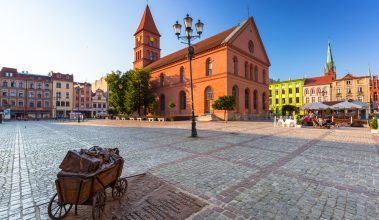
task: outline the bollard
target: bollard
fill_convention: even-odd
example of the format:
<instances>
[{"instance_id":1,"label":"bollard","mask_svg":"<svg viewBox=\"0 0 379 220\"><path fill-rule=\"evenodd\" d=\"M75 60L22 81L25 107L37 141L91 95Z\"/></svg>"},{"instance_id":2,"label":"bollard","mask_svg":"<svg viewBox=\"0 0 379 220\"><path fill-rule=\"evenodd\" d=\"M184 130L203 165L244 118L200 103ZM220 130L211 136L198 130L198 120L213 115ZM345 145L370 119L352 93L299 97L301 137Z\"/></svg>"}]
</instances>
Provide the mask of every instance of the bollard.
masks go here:
<instances>
[{"instance_id":1,"label":"bollard","mask_svg":"<svg viewBox=\"0 0 379 220\"><path fill-rule=\"evenodd\" d=\"M277 116L274 116L274 127L276 127Z\"/></svg>"}]
</instances>

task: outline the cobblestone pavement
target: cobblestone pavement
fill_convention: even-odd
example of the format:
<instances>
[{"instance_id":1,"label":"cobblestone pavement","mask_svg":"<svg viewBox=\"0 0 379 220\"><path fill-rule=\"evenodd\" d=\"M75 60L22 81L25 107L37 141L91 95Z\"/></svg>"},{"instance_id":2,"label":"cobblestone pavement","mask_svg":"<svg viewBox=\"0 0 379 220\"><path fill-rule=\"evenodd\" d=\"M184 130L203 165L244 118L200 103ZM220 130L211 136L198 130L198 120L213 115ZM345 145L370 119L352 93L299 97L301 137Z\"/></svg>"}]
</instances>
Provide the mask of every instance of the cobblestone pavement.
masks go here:
<instances>
[{"instance_id":1,"label":"cobblestone pavement","mask_svg":"<svg viewBox=\"0 0 379 220\"><path fill-rule=\"evenodd\" d=\"M149 172L181 189L190 193L208 204L204 209L190 217L194 219L286 219L379 219L379 138L370 134L367 129L340 128L335 130L279 128L274 128L270 122L206 122L198 123L199 139L188 138L190 131L190 122L168 122L162 123L99 120L80 123L26 122L12 122L0 124L0 219L47 219L47 203L55 192L54 182L60 163L69 149L85 148L95 145L107 147L118 147L125 160L123 176Z\"/></svg>"}]
</instances>

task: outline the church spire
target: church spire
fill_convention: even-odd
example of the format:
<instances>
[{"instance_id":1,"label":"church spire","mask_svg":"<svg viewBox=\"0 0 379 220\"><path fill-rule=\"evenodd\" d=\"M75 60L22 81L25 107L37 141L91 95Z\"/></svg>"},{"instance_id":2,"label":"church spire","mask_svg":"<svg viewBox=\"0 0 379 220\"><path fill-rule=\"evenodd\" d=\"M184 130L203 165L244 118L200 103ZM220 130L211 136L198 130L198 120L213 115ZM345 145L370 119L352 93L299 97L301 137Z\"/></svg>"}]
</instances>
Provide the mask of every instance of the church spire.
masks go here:
<instances>
[{"instance_id":1,"label":"church spire","mask_svg":"<svg viewBox=\"0 0 379 220\"><path fill-rule=\"evenodd\" d=\"M147 5L139 25L134 35L135 36L140 32L144 30L156 35L160 36L160 35L156 26L152 15L150 9L148 5Z\"/></svg>"},{"instance_id":2,"label":"church spire","mask_svg":"<svg viewBox=\"0 0 379 220\"><path fill-rule=\"evenodd\" d=\"M336 68L334 63L332 53L331 46L330 42L328 42L327 57L326 64L324 70L325 73L334 72L334 73L336 72Z\"/></svg>"}]
</instances>

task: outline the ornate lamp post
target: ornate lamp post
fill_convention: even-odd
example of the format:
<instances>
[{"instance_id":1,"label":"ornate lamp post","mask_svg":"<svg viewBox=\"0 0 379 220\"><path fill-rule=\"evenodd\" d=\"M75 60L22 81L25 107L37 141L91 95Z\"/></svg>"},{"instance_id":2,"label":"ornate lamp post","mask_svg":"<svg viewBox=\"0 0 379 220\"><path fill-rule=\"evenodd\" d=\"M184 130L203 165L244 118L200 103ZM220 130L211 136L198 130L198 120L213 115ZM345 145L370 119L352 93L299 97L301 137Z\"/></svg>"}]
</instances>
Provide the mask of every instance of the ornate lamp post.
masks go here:
<instances>
[{"instance_id":1,"label":"ornate lamp post","mask_svg":"<svg viewBox=\"0 0 379 220\"><path fill-rule=\"evenodd\" d=\"M193 47L190 42L200 37L203 31L203 27L204 25L200 20L195 24L197 35L193 35L192 23L193 19L187 14L188 15L184 18L185 34L184 36L180 36L181 34L181 29L182 25L178 23L178 21L177 20L173 27L176 37L177 35L178 40L184 40L184 42L181 42L188 45L188 55L190 70L190 76L191 98L191 102L192 120L191 137L197 137L196 124L194 112L194 104L193 89L192 68L192 61L195 52Z\"/></svg>"}]
</instances>

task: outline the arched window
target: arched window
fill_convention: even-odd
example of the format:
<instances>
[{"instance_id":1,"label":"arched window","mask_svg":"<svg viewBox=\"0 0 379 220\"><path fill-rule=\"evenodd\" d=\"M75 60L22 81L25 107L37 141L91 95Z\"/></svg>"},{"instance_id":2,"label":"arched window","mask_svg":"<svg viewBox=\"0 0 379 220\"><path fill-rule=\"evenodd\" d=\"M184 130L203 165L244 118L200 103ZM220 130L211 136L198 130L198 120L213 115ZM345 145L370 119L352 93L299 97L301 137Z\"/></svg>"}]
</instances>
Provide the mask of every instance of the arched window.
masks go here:
<instances>
[{"instance_id":1,"label":"arched window","mask_svg":"<svg viewBox=\"0 0 379 220\"><path fill-rule=\"evenodd\" d=\"M250 91L247 87L245 90L245 109L249 109L250 107Z\"/></svg>"},{"instance_id":2,"label":"arched window","mask_svg":"<svg viewBox=\"0 0 379 220\"><path fill-rule=\"evenodd\" d=\"M163 113L165 110L165 95L163 94L161 94L160 99L160 108Z\"/></svg>"},{"instance_id":3,"label":"arched window","mask_svg":"<svg viewBox=\"0 0 379 220\"><path fill-rule=\"evenodd\" d=\"M249 67L248 62L245 62L245 78L248 79L249 69Z\"/></svg>"},{"instance_id":4,"label":"arched window","mask_svg":"<svg viewBox=\"0 0 379 220\"><path fill-rule=\"evenodd\" d=\"M317 91L320 95L321 91L321 88L317 88Z\"/></svg>"},{"instance_id":5,"label":"arched window","mask_svg":"<svg viewBox=\"0 0 379 220\"><path fill-rule=\"evenodd\" d=\"M305 94L308 95L309 93L309 89L307 87L305 90Z\"/></svg>"},{"instance_id":6,"label":"arched window","mask_svg":"<svg viewBox=\"0 0 379 220\"><path fill-rule=\"evenodd\" d=\"M315 92L314 88L311 89L311 94L314 94Z\"/></svg>"},{"instance_id":7,"label":"arched window","mask_svg":"<svg viewBox=\"0 0 379 220\"><path fill-rule=\"evenodd\" d=\"M248 48L250 53L252 54L254 51L254 45L251 39L248 43Z\"/></svg>"},{"instance_id":8,"label":"arched window","mask_svg":"<svg viewBox=\"0 0 379 220\"><path fill-rule=\"evenodd\" d=\"M206 88L204 92L204 112L206 113L210 113L211 111L211 106L213 98L213 89L210 86L206 87Z\"/></svg>"},{"instance_id":9,"label":"arched window","mask_svg":"<svg viewBox=\"0 0 379 220\"><path fill-rule=\"evenodd\" d=\"M266 94L267 93L263 92L262 97L262 109L265 110L266 110Z\"/></svg>"},{"instance_id":10,"label":"arched window","mask_svg":"<svg viewBox=\"0 0 379 220\"><path fill-rule=\"evenodd\" d=\"M250 75L249 79L252 80L253 80L253 64L250 64Z\"/></svg>"},{"instance_id":11,"label":"arched window","mask_svg":"<svg viewBox=\"0 0 379 220\"><path fill-rule=\"evenodd\" d=\"M180 67L180 74L179 75L181 84L183 81L184 83L185 76L184 67L182 67L184 66Z\"/></svg>"},{"instance_id":12,"label":"arched window","mask_svg":"<svg viewBox=\"0 0 379 220\"><path fill-rule=\"evenodd\" d=\"M233 60L233 73L236 75L238 75L238 61L237 57L234 57Z\"/></svg>"},{"instance_id":13,"label":"arched window","mask_svg":"<svg viewBox=\"0 0 379 220\"><path fill-rule=\"evenodd\" d=\"M160 86L163 87L164 85L164 75L162 72L159 77L160 79Z\"/></svg>"},{"instance_id":14,"label":"arched window","mask_svg":"<svg viewBox=\"0 0 379 220\"><path fill-rule=\"evenodd\" d=\"M206 76L212 76L212 63L210 58L207 58L206 63Z\"/></svg>"},{"instance_id":15,"label":"arched window","mask_svg":"<svg viewBox=\"0 0 379 220\"><path fill-rule=\"evenodd\" d=\"M180 108L181 110L185 110L186 108L186 93L183 91L182 90L179 94L180 100Z\"/></svg>"},{"instance_id":16,"label":"arched window","mask_svg":"<svg viewBox=\"0 0 379 220\"><path fill-rule=\"evenodd\" d=\"M8 82L5 80L3 80L3 84L2 82L3 87L8 87Z\"/></svg>"},{"instance_id":17,"label":"arched window","mask_svg":"<svg viewBox=\"0 0 379 220\"><path fill-rule=\"evenodd\" d=\"M267 81L266 79L266 74L267 76L266 71L267 70L263 69L262 74L262 81L265 85Z\"/></svg>"},{"instance_id":18,"label":"arched window","mask_svg":"<svg viewBox=\"0 0 379 220\"><path fill-rule=\"evenodd\" d=\"M258 105L257 100L258 102L258 94L257 90L254 90L253 95L253 107L256 111Z\"/></svg>"},{"instance_id":19,"label":"arched window","mask_svg":"<svg viewBox=\"0 0 379 220\"><path fill-rule=\"evenodd\" d=\"M254 68L254 81L256 81L257 83L258 79L258 68L256 65Z\"/></svg>"},{"instance_id":20,"label":"arched window","mask_svg":"<svg viewBox=\"0 0 379 220\"><path fill-rule=\"evenodd\" d=\"M239 107L239 93L237 85L235 85L234 87L233 85L232 92L232 96L235 97L236 103L236 109L238 113Z\"/></svg>"}]
</instances>

